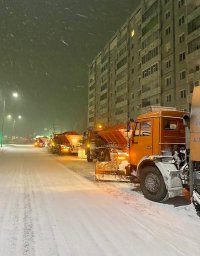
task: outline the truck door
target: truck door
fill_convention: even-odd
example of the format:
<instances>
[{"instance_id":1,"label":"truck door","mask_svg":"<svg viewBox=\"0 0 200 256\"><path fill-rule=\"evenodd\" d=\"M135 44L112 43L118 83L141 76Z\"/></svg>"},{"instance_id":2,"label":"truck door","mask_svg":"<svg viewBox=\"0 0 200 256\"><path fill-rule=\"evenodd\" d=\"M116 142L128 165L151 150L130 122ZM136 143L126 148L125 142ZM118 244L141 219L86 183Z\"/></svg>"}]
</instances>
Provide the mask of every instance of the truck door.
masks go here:
<instances>
[{"instance_id":1,"label":"truck door","mask_svg":"<svg viewBox=\"0 0 200 256\"><path fill-rule=\"evenodd\" d=\"M153 149L152 127L152 124L153 120L149 119L148 120L146 119L145 121L143 120L136 122L134 131L133 132L130 145L130 163L133 165L137 165L140 160L145 156L152 155Z\"/></svg>"}]
</instances>

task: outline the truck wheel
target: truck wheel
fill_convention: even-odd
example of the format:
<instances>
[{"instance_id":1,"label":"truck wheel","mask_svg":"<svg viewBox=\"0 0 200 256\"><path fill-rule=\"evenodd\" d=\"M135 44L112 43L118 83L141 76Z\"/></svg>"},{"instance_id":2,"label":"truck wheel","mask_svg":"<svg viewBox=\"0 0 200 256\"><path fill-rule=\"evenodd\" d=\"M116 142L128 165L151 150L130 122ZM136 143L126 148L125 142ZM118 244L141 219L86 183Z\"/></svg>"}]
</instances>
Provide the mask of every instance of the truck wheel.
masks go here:
<instances>
[{"instance_id":1,"label":"truck wheel","mask_svg":"<svg viewBox=\"0 0 200 256\"><path fill-rule=\"evenodd\" d=\"M58 155L62 156L60 155L62 155L62 151L60 147L58 150Z\"/></svg>"},{"instance_id":2,"label":"truck wheel","mask_svg":"<svg viewBox=\"0 0 200 256\"><path fill-rule=\"evenodd\" d=\"M147 166L149 167L144 167L144 168L141 173L140 179L140 183L141 189L143 193L146 198L152 201L159 202L163 201L166 197L167 199L167 191L166 186L161 173L160 172L155 166Z\"/></svg>"},{"instance_id":3,"label":"truck wheel","mask_svg":"<svg viewBox=\"0 0 200 256\"><path fill-rule=\"evenodd\" d=\"M87 162L93 162L93 158L91 158L90 153L91 152L87 152Z\"/></svg>"}]
</instances>

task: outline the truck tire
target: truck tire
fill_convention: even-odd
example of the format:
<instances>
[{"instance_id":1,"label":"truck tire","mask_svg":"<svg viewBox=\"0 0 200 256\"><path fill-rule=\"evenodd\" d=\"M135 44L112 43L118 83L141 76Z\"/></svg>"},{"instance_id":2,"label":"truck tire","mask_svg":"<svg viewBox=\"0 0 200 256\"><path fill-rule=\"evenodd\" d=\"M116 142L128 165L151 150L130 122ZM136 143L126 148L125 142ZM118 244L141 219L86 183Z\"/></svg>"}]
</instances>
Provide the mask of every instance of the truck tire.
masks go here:
<instances>
[{"instance_id":1,"label":"truck tire","mask_svg":"<svg viewBox=\"0 0 200 256\"><path fill-rule=\"evenodd\" d=\"M156 166L147 166L143 168L140 175L140 183L141 189L145 197L151 201L160 202L166 199L167 197L167 191L165 183L161 173L160 172Z\"/></svg>"},{"instance_id":2,"label":"truck tire","mask_svg":"<svg viewBox=\"0 0 200 256\"><path fill-rule=\"evenodd\" d=\"M60 155L62 155L62 151L60 147L59 147L58 151L58 155L62 156Z\"/></svg>"},{"instance_id":3,"label":"truck tire","mask_svg":"<svg viewBox=\"0 0 200 256\"><path fill-rule=\"evenodd\" d=\"M93 162L93 157L92 159L89 151L87 153L87 162Z\"/></svg>"}]
</instances>

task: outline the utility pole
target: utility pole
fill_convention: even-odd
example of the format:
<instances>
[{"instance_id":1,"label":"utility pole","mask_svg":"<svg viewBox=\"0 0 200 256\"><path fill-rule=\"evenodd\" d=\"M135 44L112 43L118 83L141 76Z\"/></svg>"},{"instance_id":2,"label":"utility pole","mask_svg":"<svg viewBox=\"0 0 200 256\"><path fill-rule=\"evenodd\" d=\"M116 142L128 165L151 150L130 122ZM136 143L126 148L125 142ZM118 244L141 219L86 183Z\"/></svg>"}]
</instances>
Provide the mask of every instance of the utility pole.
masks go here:
<instances>
[{"instance_id":1,"label":"utility pole","mask_svg":"<svg viewBox=\"0 0 200 256\"><path fill-rule=\"evenodd\" d=\"M1 134L1 149L3 144L4 129L4 124L5 114L5 110L6 104L5 97L4 95L3 102L3 106L2 119Z\"/></svg>"}]
</instances>

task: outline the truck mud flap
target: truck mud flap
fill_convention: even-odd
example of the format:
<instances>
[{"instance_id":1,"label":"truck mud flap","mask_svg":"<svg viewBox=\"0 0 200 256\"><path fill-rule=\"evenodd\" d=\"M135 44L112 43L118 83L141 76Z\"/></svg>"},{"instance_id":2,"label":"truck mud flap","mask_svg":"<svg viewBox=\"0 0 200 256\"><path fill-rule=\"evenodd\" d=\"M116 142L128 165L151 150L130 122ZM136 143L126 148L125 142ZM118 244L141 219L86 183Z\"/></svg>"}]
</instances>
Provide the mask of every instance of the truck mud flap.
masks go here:
<instances>
[{"instance_id":1,"label":"truck mud flap","mask_svg":"<svg viewBox=\"0 0 200 256\"><path fill-rule=\"evenodd\" d=\"M163 177L168 193L168 198L173 198L179 196L183 196L183 188L179 169L178 171L176 167L174 164L162 162L160 162L155 163L155 164L160 171Z\"/></svg>"}]
</instances>

